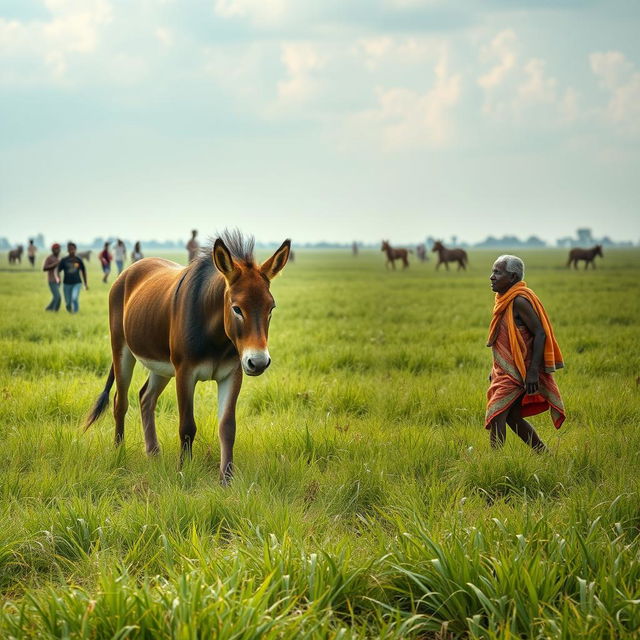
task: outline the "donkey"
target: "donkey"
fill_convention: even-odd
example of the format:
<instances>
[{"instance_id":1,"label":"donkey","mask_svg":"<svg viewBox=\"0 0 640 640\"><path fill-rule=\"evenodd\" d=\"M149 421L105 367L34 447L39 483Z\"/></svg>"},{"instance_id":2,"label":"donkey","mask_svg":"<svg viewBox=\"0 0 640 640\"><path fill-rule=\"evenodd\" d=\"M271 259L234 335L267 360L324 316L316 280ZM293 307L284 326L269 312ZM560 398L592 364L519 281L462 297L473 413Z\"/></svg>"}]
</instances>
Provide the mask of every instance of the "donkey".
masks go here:
<instances>
[{"instance_id":1,"label":"donkey","mask_svg":"<svg viewBox=\"0 0 640 640\"><path fill-rule=\"evenodd\" d=\"M21 264L21 259L24 249L22 245L19 245L18 247L8 252L8 260L9 264L14 264L18 263Z\"/></svg>"},{"instance_id":2,"label":"donkey","mask_svg":"<svg viewBox=\"0 0 640 640\"><path fill-rule=\"evenodd\" d=\"M436 270L438 270L440 264L444 263L447 270L449 270L448 262L458 262L458 270L462 269L466 270L466 265L468 261L468 257L466 251L460 248L448 249L439 241L436 241L433 246L432 252L438 252L438 261L436 265Z\"/></svg>"},{"instance_id":3,"label":"donkey","mask_svg":"<svg viewBox=\"0 0 640 640\"><path fill-rule=\"evenodd\" d=\"M585 271L591 263L593 268L596 269L595 258L597 256L603 257L602 249L602 245L597 245L589 249L575 248L570 250L569 255L569 259L566 266L570 267L572 263L577 270L579 260L585 260Z\"/></svg>"},{"instance_id":4,"label":"donkey","mask_svg":"<svg viewBox=\"0 0 640 640\"><path fill-rule=\"evenodd\" d=\"M289 256L291 242L287 238L269 259L258 266L253 256L254 240L243 238L239 231L225 232L186 267L161 258L145 258L133 264L121 274L112 286L109 297L109 320L113 362L104 388L87 418L85 430L100 416L108 404L110 391L115 379L116 391L114 402L115 444L119 445L124 439L124 421L128 406L128 392L135 362L139 360L149 371L149 376L139 393L142 421L147 454L152 455L159 452L154 413L158 398L172 377L176 378L181 448L180 462L191 456L196 430L193 409L194 391L197 381L216 380L218 389L218 417L221 452L220 481L226 485L233 475L233 449L236 429L235 410L243 375L258 376L268 368L271 362L267 344L269 323L275 304L270 291L270 281L284 268Z\"/></svg>"},{"instance_id":5,"label":"donkey","mask_svg":"<svg viewBox=\"0 0 640 640\"><path fill-rule=\"evenodd\" d=\"M383 240L381 246L381 251L385 251L387 259L384 266L388 269L389 263L395 270L395 260L397 259L402 260L403 265L403 269L409 267L408 256L409 250L402 248L392 248L388 241Z\"/></svg>"}]
</instances>

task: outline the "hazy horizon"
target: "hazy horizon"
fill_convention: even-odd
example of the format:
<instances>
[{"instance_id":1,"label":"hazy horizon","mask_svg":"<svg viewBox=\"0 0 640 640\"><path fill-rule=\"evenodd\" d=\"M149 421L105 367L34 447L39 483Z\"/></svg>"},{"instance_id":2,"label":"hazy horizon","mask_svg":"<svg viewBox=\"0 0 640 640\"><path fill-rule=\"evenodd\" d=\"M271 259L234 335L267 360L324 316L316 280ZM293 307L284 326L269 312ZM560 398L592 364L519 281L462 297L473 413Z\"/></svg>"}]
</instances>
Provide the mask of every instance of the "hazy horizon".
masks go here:
<instances>
[{"instance_id":1,"label":"hazy horizon","mask_svg":"<svg viewBox=\"0 0 640 640\"><path fill-rule=\"evenodd\" d=\"M429 236L477 243L489 235L537 236L550 243L583 227L618 241L640 239L640 40L640 4L627 0L588 3L490 0L480 10L474 1L394 0L313 3L300 0L219 0L130 4L112 0L6 0L0 10L0 234L17 243L40 231L50 239L87 241L106 235L158 240L187 238L192 227L204 237L226 227L238 227L264 243L290 237L299 242L377 242L383 237L398 243L416 242Z\"/></svg>"}]
</instances>

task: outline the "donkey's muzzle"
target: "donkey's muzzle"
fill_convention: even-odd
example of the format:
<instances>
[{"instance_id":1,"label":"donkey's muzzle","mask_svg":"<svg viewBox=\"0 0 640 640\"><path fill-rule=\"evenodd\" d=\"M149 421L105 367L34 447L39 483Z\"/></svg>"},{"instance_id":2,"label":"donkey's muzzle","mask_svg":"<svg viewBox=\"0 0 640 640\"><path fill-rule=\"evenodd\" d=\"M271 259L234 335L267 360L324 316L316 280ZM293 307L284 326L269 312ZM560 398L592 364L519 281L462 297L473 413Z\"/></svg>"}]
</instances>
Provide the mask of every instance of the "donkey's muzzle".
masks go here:
<instances>
[{"instance_id":1,"label":"donkey's muzzle","mask_svg":"<svg viewBox=\"0 0 640 640\"><path fill-rule=\"evenodd\" d=\"M268 351L253 351L243 354L242 360L242 364L245 374L252 376L256 376L261 374L269 367L271 360Z\"/></svg>"}]
</instances>

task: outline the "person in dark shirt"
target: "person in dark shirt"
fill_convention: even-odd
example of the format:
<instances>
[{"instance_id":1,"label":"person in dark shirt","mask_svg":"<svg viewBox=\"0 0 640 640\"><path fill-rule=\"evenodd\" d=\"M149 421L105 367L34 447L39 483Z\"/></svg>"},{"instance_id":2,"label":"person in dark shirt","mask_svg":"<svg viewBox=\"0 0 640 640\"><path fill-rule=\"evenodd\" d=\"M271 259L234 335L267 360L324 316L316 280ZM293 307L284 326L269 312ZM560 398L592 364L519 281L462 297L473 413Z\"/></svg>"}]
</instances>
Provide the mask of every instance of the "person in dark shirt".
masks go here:
<instances>
[{"instance_id":1,"label":"person in dark shirt","mask_svg":"<svg viewBox=\"0 0 640 640\"><path fill-rule=\"evenodd\" d=\"M76 254L77 246L72 242L67 243L68 254L59 263L57 267L57 273L64 272L63 287L65 301L67 311L71 313L77 313L79 309L79 295L82 283L83 281L85 290L88 290L86 271L83 261Z\"/></svg>"}]
</instances>

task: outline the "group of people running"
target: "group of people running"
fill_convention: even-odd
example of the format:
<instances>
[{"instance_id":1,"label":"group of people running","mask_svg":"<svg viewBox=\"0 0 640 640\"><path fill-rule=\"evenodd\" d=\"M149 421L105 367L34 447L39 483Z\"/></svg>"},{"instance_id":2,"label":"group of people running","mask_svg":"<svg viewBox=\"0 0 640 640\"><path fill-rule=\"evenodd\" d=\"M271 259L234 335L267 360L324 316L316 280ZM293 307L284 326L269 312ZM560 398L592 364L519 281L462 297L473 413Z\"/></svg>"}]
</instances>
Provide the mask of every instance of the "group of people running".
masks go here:
<instances>
[{"instance_id":1,"label":"group of people running","mask_svg":"<svg viewBox=\"0 0 640 640\"><path fill-rule=\"evenodd\" d=\"M61 304L60 286L61 282L67 311L71 313L77 313L79 309L79 296L83 283L85 290L88 290L86 267L82 258L77 252L77 245L70 241L67 245L67 255L61 258L61 245L55 242L51 247L51 254L44 260L43 269L47 275L47 281L52 297L45 311L59 311ZM111 272L111 263L115 262L119 275L124 269L127 256L127 247L119 237L114 244L113 254L110 250L111 242L105 242L102 250L98 255L103 274L102 282L106 283ZM197 230L192 230L192 236L186 246L189 262L194 260L199 251L199 244L197 238ZM130 254L131 264L144 257L141 248L141 244L138 240ZM31 239L28 248L29 263L34 267L37 248Z\"/></svg>"},{"instance_id":2,"label":"group of people running","mask_svg":"<svg viewBox=\"0 0 640 640\"><path fill-rule=\"evenodd\" d=\"M83 283L85 290L88 290L87 273L84 261L78 253L76 244L72 242L67 242L67 256L61 257L61 246L58 242L51 245L51 253L45 260L43 264L43 270L47 275L47 281L52 297L45 310L57 312L61 307L60 283L62 287L66 310L71 313L77 313L79 309L79 296ZM111 263L114 259L119 273L123 271L127 253L126 246L122 240L118 239L115 244L114 255L109 251L110 243L106 241L99 257L103 273L103 282L106 282L111 269ZM136 242L131 254L131 263L143 258L140 242ZM29 256L31 264L35 263L35 250L32 261L30 253Z\"/></svg>"},{"instance_id":3,"label":"group of people running","mask_svg":"<svg viewBox=\"0 0 640 640\"><path fill-rule=\"evenodd\" d=\"M116 241L113 255L110 251L110 242L105 242L102 250L98 255L101 265L103 273L102 283L106 283L111 270L111 263L115 260L116 266L118 270L118 276L123 270L127 255L127 249L125 244L119 237ZM138 241L131 252L131 263L138 261L144 257L141 250L141 243Z\"/></svg>"}]
</instances>

